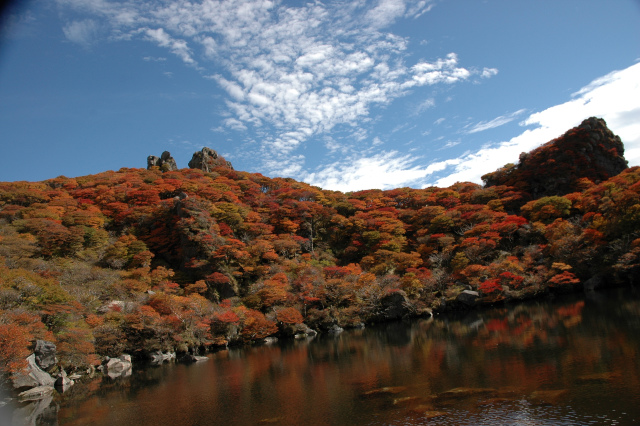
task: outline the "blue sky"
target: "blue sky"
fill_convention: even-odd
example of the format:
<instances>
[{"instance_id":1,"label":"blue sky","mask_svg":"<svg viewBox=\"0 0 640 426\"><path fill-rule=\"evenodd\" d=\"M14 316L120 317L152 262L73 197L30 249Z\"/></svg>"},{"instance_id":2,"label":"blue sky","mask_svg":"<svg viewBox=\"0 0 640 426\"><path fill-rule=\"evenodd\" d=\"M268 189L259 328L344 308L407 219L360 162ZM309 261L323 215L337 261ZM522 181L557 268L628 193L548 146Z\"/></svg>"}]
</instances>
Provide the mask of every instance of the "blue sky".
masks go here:
<instances>
[{"instance_id":1,"label":"blue sky","mask_svg":"<svg viewBox=\"0 0 640 426\"><path fill-rule=\"evenodd\" d=\"M239 170L296 178L324 188L345 191L376 188L447 186L461 180L479 182L481 177L592 116L602 117L623 140L630 165L640 165L640 2L636 0L484 0L363 0L314 2L254 0L181 1L35 0L17 3L3 18L0 51L0 144L2 151L0 181L41 180L62 175L71 177L128 167L146 167L146 157L169 150L180 167L186 167L193 153L207 145L226 157Z\"/></svg>"}]
</instances>

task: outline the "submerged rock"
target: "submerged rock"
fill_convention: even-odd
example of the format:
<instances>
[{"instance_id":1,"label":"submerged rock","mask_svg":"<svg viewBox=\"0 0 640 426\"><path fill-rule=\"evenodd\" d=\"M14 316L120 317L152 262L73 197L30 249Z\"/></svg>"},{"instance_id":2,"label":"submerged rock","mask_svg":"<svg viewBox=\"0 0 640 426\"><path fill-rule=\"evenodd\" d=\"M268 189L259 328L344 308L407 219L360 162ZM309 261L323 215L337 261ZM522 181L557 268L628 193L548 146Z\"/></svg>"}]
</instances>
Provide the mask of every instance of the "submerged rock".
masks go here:
<instances>
[{"instance_id":1,"label":"submerged rock","mask_svg":"<svg viewBox=\"0 0 640 426\"><path fill-rule=\"evenodd\" d=\"M28 401L39 400L52 395L55 391L54 386L38 386L25 391L21 392L18 396L21 401Z\"/></svg>"},{"instance_id":2,"label":"submerged rock","mask_svg":"<svg viewBox=\"0 0 640 426\"><path fill-rule=\"evenodd\" d=\"M461 387L448 390L440 393L436 395L435 399L442 401L442 400L463 399L481 396L496 395L498 390L491 388L469 388Z\"/></svg>"},{"instance_id":3,"label":"submerged rock","mask_svg":"<svg viewBox=\"0 0 640 426\"><path fill-rule=\"evenodd\" d=\"M369 396L390 395L397 394L402 392L406 390L406 386L397 386L395 387L384 387L376 389L363 393L364 396Z\"/></svg>"},{"instance_id":4,"label":"submerged rock","mask_svg":"<svg viewBox=\"0 0 640 426\"><path fill-rule=\"evenodd\" d=\"M621 373L613 372L606 372L604 373L597 373L586 375L579 376L576 380L576 383L604 383L612 381L621 378Z\"/></svg>"},{"instance_id":5,"label":"submerged rock","mask_svg":"<svg viewBox=\"0 0 640 426\"><path fill-rule=\"evenodd\" d=\"M413 403L420 400L420 398L415 396L409 396L407 397L395 398L393 401L393 405L405 405Z\"/></svg>"},{"instance_id":6,"label":"submerged rock","mask_svg":"<svg viewBox=\"0 0 640 426\"><path fill-rule=\"evenodd\" d=\"M539 390L532 393L529 397L529 401L534 405L558 405L564 398L567 395L568 391L567 389L562 389L560 390Z\"/></svg>"},{"instance_id":7,"label":"submerged rock","mask_svg":"<svg viewBox=\"0 0 640 426\"><path fill-rule=\"evenodd\" d=\"M428 420L441 417L447 416L447 414L446 412L431 410L424 412L424 418Z\"/></svg>"},{"instance_id":8,"label":"submerged rock","mask_svg":"<svg viewBox=\"0 0 640 426\"><path fill-rule=\"evenodd\" d=\"M269 418L261 419L259 422L259 424L269 424L280 423L283 419L283 417L272 417L274 418Z\"/></svg>"}]
</instances>

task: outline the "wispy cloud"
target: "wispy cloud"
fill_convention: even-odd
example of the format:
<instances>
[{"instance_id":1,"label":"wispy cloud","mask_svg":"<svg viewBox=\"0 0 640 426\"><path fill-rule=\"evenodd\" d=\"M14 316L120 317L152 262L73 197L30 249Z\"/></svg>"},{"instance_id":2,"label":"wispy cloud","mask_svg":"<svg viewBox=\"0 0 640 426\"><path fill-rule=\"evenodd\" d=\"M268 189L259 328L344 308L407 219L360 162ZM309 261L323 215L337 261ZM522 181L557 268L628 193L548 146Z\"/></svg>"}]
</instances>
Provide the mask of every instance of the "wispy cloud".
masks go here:
<instances>
[{"instance_id":1,"label":"wispy cloud","mask_svg":"<svg viewBox=\"0 0 640 426\"><path fill-rule=\"evenodd\" d=\"M96 39L98 32L98 24L92 18L79 21L72 21L63 27L63 32L68 40L86 47L90 45Z\"/></svg>"},{"instance_id":2,"label":"wispy cloud","mask_svg":"<svg viewBox=\"0 0 640 426\"><path fill-rule=\"evenodd\" d=\"M459 140L455 140L457 141L448 141L445 145L438 149L441 150L442 150L454 147L460 144L462 142Z\"/></svg>"},{"instance_id":3,"label":"wispy cloud","mask_svg":"<svg viewBox=\"0 0 640 426\"><path fill-rule=\"evenodd\" d=\"M147 39L156 42L161 47L167 48L173 53L182 59L186 64L195 65L196 61L192 58L192 53L185 40L179 39L175 39L168 34L163 28L150 29L149 27L142 30Z\"/></svg>"},{"instance_id":4,"label":"wispy cloud","mask_svg":"<svg viewBox=\"0 0 640 426\"><path fill-rule=\"evenodd\" d=\"M163 62L167 60L167 58L165 57L157 57L147 56L142 58L144 59L142 60L149 62Z\"/></svg>"},{"instance_id":5,"label":"wispy cloud","mask_svg":"<svg viewBox=\"0 0 640 426\"><path fill-rule=\"evenodd\" d=\"M418 105L413 115L417 115L421 114L427 110L432 108L435 107L436 103L434 98L427 98Z\"/></svg>"},{"instance_id":6,"label":"wispy cloud","mask_svg":"<svg viewBox=\"0 0 640 426\"><path fill-rule=\"evenodd\" d=\"M6 8L0 16L0 40L18 38L27 34L32 35L33 31L29 25L34 23L37 20L33 13L29 10L22 11L18 13L12 13L11 6L6 7L5 3Z\"/></svg>"},{"instance_id":7,"label":"wispy cloud","mask_svg":"<svg viewBox=\"0 0 640 426\"><path fill-rule=\"evenodd\" d=\"M425 0L389 0L342 2L313 2L292 6L277 0L210 0L198 3L181 0L154 2L91 0L57 0L64 10L68 8L100 18L111 26L111 37L118 40L137 39L146 40L166 49L206 77L214 79L227 94L225 104L228 115L222 122L230 130L244 132L252 130L259 134L262 171L272 174L286 175L297 169L302 177L305 159L298 151L310 142L324 145L323 137L338 127L342 130L361 127L353 132L354 140L365 138L368 131L362 126L371 120L374 108L387 106L394 100L425 86L454 84L468 80L471 76L490 77L498 70L462 67L455 52L440 58L425 58L409 64L407 51L408 39L389 32L388 27L402 19L414 19L431 10L434 2ZM420 107L429 108L428 100ZM336 151L335 140L330 150Z\"/></svg>"},{"instance_id":8,"label":"wispy cloud","mask_svg":"<svg viewBox=\"0 0 640 426\"><path fill-rule=\"evenodd\" d=\"M470 134L475 133L483 131L502 126L516 119L520 115L526 111L522 109L506 115L497 117L489 121L484 121L476 124L472 126L464 132Z\"/></svg>"}]
</instances>

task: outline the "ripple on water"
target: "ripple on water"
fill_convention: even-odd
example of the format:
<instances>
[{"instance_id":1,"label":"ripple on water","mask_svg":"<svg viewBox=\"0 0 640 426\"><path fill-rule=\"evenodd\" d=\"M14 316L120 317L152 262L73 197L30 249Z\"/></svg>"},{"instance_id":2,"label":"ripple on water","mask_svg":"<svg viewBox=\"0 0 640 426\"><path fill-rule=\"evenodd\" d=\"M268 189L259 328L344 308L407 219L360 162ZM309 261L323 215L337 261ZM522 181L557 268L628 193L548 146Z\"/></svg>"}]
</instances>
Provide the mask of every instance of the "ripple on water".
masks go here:
<instances>
[{"instance_id":1,"label":"ripple on water","mask_svg":"<svg viewBox=\"0 0 640 426\"><path fill-rule=\"evenodd\" d=\"M630 426L639 424L636 420L625 413L612 410L610 414L594 415L580 414L571 407L535 406L524 400L513 404L501 403L486 405L479 411L475 412L467 410L452 409L435 411L427 410L421 415L406 416L384 423L389 426L433 426L437 425L444 426L491 426L500 425L523 426L584 426L588 425L617 426Z\"/></svg>"}]
</instances>

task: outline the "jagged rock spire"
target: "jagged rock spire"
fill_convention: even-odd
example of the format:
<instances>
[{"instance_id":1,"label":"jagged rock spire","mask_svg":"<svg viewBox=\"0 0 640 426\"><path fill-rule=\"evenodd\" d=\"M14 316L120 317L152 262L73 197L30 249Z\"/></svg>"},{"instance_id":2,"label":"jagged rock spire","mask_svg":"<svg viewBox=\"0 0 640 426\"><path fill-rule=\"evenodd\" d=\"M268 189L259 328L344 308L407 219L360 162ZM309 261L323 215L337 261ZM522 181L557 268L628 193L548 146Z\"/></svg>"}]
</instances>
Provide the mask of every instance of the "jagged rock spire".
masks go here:
<instances>
[{"instance_id":1,"label":"jagged rock spire","mask_svg":"<svg viewBox=\"0 0 640 426\"><path fill-rule=\"evenodd\" d=\"M216 151L208 147L204 147L201 151L195 152L191 160L188 164L189 168L196 169L200 169L206 172L210 172L214 167L223 166L229 168L233 170L231 163L227 161L222 157L218 155Z\"/></svg>"},{"instance_id":2,"label":"jagged rock spire","mask_svg":"<svg viewBox=\"0 0 640 426\"><path fill-rule=\"evenodd\" d=\"M178 168L175 159L171 155L169 151L164 151L160 157L154 156L152 155L147 157L147 168L148 170L154 167L159 167L163 172L170 171L178 170Z\"/></svg>"}]
</instances>

